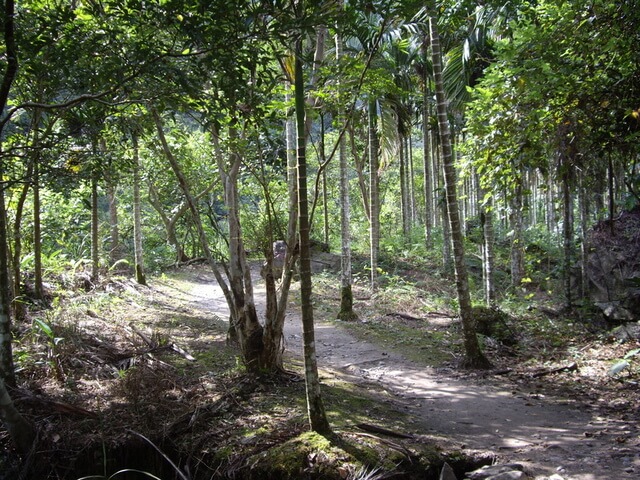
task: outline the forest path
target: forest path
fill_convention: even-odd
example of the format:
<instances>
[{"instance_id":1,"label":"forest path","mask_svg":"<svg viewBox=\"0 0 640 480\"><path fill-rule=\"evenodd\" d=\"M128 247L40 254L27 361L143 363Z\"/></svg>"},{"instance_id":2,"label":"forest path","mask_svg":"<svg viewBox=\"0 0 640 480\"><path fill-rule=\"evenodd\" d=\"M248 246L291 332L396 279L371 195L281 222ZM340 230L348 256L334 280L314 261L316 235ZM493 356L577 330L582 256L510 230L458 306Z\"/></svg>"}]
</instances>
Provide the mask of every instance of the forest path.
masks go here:
<instances>
[{"instance_id":1,"label":"forest path","mask_svg":"<svg viewBox=\"0 0 640 480\"><path fill-rule=\"evenodd\" d=\"M330 383L334 378L363 384L415 420L413 434L425 436L441 443L468 449L494 452L499 463L514 462L523 464L530 475L539 480L555 474L564 480L592 480L640 478L640 445L639 426L607 418L598 417L596 411L569 398L555 398L538 393L529 393L515 385L500 381L500 377L479 375L418 365L399 354L355 337L336 322L317 323L315 332L318 362L323 382ZM200 273L191 291L194 306L207 310L224 319L228 318L228 309L221 291L212 276ZM302 363L302 327L299 307L291 302L285 323L286 356L294 362ZM264 310L264 285L257 280L255 292L259 316ZM371 423L376 424L375 414L371 414Z\"/></svg>"}]
</instances>

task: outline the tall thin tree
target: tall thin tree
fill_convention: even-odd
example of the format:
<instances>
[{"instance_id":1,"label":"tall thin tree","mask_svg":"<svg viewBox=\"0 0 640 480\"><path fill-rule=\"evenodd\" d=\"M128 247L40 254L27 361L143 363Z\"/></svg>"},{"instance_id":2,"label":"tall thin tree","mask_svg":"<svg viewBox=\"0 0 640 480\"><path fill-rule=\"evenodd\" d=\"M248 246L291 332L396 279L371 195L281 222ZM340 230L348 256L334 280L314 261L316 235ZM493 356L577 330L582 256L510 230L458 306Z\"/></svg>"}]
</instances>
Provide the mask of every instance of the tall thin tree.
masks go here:
<instances>
[{"instance_id":1,"label":"tall thin tree","mask_svg":"<svg viewBox=\"0 0 640 480\"><path fill-rule=\"evenodd\" d=\"M482 352L476 334L474 320L472 314L468 276L465 260L465 251L459 212L456 184L456 172L453 157L446 96L442 76L442 66L440 40L435 17L430 14L429 23L431 39L432 57L436 94L438 121L443 159L446 195L446 201L452 241L459 312L463 328L465 355L462 366L470 368L486 368L491 365Z\"/></svg>"},{"instance_id":2,"label":"tall thin tree","mask_svg":"<svg viewBox=\"0 0 640 480\"><path fill-rule=\"evenodd\" d=\"M305 118L306 114L306 108L302 58L303 52L302 46L303 42L302 38L296 39L294 79L297 145L298 210L298 221L299 227L301 300L306 391L308 413L311 429L319 433L330 433L330 427L323 404L317 366L312 295L310 248L310 232L307 191L306 144Z\"/></svg>"}]
</instances>

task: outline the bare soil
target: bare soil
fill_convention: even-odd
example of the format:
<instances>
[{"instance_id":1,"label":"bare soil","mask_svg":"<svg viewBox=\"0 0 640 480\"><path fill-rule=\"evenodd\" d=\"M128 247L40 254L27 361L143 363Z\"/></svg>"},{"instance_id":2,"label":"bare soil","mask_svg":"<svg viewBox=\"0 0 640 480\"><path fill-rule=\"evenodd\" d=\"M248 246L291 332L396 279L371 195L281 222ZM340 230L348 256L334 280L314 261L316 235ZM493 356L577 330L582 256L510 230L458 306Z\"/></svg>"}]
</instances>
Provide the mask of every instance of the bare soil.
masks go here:
<instances>
[{"instance_id":1,"label":"bare soil","mask_svg":"<svg viewBox=\"0 0 640 480\"><path fill-rule=\"evenodd\" d=\"M319 366L324 374L324 383L347 380L364 386L383 401L409 416L413 422L410 434L428 438L443 446L491 452L499 463L517 462L523 464L527 473L537 479L557 474L566 480L632 479L640 477L640 444L638 383L633 382L622 384L606 376L607 364L603 363L599 368L585 365L584 374L596 383L588 392L580 388L581 381L564 383L560 377L573 375L569 372L536 376L541 370L540 365L518 366L518 358L497 361L503 364L491 371L463 372L453 367L433 368L410 361L402 353L385 348L353 335L339 322L321 322L316 325L316 344ZM292 302L285 322L286 353L292 361L299 362L301 355L301 320L297 306ZM212 308L224 316L226 307L214 289L202 283L191 291L203 308ZM448 316L428 316L433 329L455 328L457 321ZM384 423L385 418L375 418L375 413L367 412L373 423ZM259 299L263 293L259 286L256 292Z\"/></svg>"},{"instance_id":2,"label":"bare soil","mask_svg":"<svg viewBox=\"0 0 640 480\"><path fill-rule=\"evenodd\" d=\"M0 431L0 479L76 479L87 474L107 478L120 467L152 472L161 478L178 478L163 455L180 460L179 469L195 478L243 478L254 457L306 431L301 352L301 328L297 292L293 291L285 326L286 364L292 375L259 383L243 380L234 349L226 345L227 306L211 272L195 265L153 280L148 288L126 280L109 280L91 292L69 291L64 312L40 311L32 314L51 325L56 341L27 321L15 327L20 386L11 393L19 409L39 427L40 441L32 456L18 463L6 433ZM355 306L364 314L359 324L331 321L336 296L325 290L316 297L316 348L332 424L349 438L370 443L373 437L357 434L360 423L380 426L410 436L388 443L398 451L418 445L434 445L444 452L456 452L501 463L520 462L531 478L542 479L555 474L566 480L632 479L640 475L640 405L637 369L613 379L606 373L614 360L638 345L615 343L599 337L569 338L562 347L553 347L551 341L521 353L487 348L495 369L488 371L465 371L455 368L460 325L449 313L421 315L406 308L401 315L381 311L362 295ZM414 338L388 341L377 333L380 328L415 332ZM259 312L264 312L262 284L256 274L256 294ZM575 363L576 369L548 373L555 368Z\"/></svg>"}]
</instances>

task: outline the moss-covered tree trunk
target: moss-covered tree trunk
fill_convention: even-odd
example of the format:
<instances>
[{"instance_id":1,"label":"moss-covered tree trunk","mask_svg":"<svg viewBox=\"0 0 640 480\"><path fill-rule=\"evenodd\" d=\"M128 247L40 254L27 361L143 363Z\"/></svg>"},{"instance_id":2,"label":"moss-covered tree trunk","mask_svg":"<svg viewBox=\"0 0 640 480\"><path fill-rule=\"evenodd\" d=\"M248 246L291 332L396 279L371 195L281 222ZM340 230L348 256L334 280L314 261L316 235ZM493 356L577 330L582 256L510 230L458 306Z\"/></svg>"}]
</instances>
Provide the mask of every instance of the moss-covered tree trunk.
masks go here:
<instances>
[{"instance_id":1,"label":"moss-covered tree trunk","mask_svg":"<svg viewBox=\"0 0 640 480\"><path fill-rule=\"evenodd\" d=\"M471 305L468 277L465 260L465 252L461 224L459 215L456 185L456 174L452 151L447 104L442 76L442 69L439 37L435 18L431 16L429 21L437 104L438 121L442 150L448 214L452 240L459 312L463 328L465 355L462 365L469 368L486 368L490 366L489 362L481 351L476 334Z\"/></svg>"}]
</instances>

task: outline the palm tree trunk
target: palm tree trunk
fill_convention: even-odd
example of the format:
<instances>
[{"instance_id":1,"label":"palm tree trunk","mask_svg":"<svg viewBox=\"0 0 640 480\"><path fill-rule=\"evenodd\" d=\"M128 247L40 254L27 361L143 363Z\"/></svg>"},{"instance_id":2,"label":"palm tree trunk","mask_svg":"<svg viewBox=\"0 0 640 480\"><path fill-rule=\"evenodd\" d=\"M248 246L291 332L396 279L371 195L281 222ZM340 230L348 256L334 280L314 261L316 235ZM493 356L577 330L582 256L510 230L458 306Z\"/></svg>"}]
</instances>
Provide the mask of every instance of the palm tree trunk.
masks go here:
<instances>
[{"instance_id":1,"label":"palm tree trunk","mask_svg":"<svg viewBox=\"0 0 640 480\"><path fill-rule=\"evenodd\" d=\"M430 111L429 94L427 74L425 69L423 83L423 101L424 103L422 112L423 156L423 193L425 204L424 218L425 236L425 245L428 251L433 247L433 215L434 209L433 186L433 175L431 155L432 151L430 125Z\"/></svg>"},{"instance_id":2,"label":"palm tree trunk","mask_svg":"<svg viewBox=\"0 0 640 480\"><path fill-rule=\"evenodd\" d=\"M467 368L486 368L491 365L481 351L476 334L474 320L472 314L468 277L465 260L465 253L461 225L459 215L456 187L456 174L452 151L446 98L443 84L440 45L439 37L435 19L432 15L429 19L434 74L436 89L438 120L443 156L445 183L447 198L448 214L451 230L456 278L456 284L460 315L463 329L465 352L465 358L462 363Z\"/></svg>"},{"instance_id":3,"label":"palm tree trunk","mask_svg":"<svg viewBox=\"0 0 640 480\"><path fill-rule=\"evenodd\" d=\"M303 339L307 404L310 425L312 430L319 433L330 433L330 426L327 418L322 399L317 365L313 311L310 251L310 229L308 213L306 159L305 98L302 62L302 40L300 37L296 42L295 71L294 75L297 145L298 213L300 252L301 305L302 311Z\"/></svg>"}]
</instances>

